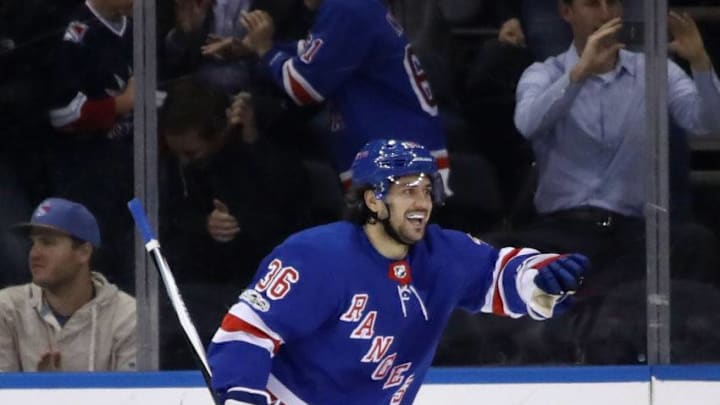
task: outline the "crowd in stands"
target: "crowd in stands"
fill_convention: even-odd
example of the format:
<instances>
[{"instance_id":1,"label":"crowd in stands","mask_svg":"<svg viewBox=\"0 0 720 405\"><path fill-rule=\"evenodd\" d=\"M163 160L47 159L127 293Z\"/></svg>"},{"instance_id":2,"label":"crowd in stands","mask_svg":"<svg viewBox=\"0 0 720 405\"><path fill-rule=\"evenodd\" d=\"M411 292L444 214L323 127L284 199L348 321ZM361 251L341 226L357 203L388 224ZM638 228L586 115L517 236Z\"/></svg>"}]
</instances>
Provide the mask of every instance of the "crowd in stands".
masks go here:
<instances>
[{"instance_id":1,"label":"crowd in stands","mask_svg":"<svg viewBox=\"0 0 720 405\"><path fill-rule=\"evenodd\" d=\"M631 44L614 58L602 40L619 34L622 9L626 20L643 21L641 0L422 0L367 0L360 14L348 7L321 8L322 0L166 0L158 2L158 100L160 240L204 343L209 341L223 316L271 248L297 230L341 219L353 155L371 137L401 137L403 131L432 150L443 174L449 198L433 215L439 224L468 232L499 246L530 246L542 251L578 251L590 256L593 267L573 311L549 322L512 322L458 313L452 319L435 359L438 365L557 363L586 364L642 363L644 359L645 239L643 180L645 173L644 61L635 52L643 45ZM82 204L96 218L103 245L93 244L92 279L133 295L135 281L133 251L135 233L125 203L133 197L133 0L30 0L0 3L0 192L0 289L32 281L27 241L9 229L30 217L42 201L54 197ZM720 351L705 343L720 333L714 309L720 295L719 216L692 196L688 135L719 135L720 84L711 66L720 66L720 30L708 20L713 14L677 14L668 17L673 51L669 68L672 224L671 250L673 289L673 330L678 332L676 359L694 362L720 360ZM161 303L162 369L195 367L166 298ZM714 0L669 0L670 8L713 8ZM597 21L580 13L591 7L604 8ZM421 108L407 110L408 93ZM687 348L701 343L707 357ZM329 31L334 41L316 39ZM581 61L585 70L569 72ZM384 16L387 7L398 20Z\"/></svg>"}]
</instances>

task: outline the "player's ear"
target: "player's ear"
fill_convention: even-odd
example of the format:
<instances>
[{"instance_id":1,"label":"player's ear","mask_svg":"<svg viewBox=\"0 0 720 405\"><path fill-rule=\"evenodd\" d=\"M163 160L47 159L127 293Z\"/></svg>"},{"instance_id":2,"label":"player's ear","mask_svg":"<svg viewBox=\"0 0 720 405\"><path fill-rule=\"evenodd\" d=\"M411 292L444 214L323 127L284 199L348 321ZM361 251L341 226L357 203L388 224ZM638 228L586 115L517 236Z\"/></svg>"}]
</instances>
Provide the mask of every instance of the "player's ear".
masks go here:
<instances>
[{"instance_id":1,"label":"player's ear","mask_svg":"<svg viewBox=\"0 0 720 405\"><path fill-rule=\"evenodd\" d=\"M375 193L373 189L369 189L364 192L363 196L365 203L369 210L375 213L379 213L381 209L381 201L376 198Z\"/></svg>"}]
</instances>

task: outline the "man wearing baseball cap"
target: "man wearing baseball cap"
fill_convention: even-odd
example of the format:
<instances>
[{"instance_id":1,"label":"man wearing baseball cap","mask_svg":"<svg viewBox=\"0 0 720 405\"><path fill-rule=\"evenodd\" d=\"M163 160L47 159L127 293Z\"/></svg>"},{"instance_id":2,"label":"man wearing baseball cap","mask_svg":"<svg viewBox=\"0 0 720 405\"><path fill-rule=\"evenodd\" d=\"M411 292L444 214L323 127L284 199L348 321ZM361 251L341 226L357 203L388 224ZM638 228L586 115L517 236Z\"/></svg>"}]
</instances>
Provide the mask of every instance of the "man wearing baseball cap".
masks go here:
<instances>
[{"instance_id":1,"label":"man wearing baseball cap","mask_svg":"<svg viewBox=\"0 0 720 405\"><path fill-rule=\"evenodd\" d=\"M92 254L102 243L96 218L81 204L61 198L48 198L39 204L33 213L30 222L13 225L13 230L30 238L31 244L28 259L32 279L32 283L0 289L0 371L97 371L134 370L136 363L136 307L134 298L120 290L99 273L90 269Z\"/></svg>"}]
</instances>

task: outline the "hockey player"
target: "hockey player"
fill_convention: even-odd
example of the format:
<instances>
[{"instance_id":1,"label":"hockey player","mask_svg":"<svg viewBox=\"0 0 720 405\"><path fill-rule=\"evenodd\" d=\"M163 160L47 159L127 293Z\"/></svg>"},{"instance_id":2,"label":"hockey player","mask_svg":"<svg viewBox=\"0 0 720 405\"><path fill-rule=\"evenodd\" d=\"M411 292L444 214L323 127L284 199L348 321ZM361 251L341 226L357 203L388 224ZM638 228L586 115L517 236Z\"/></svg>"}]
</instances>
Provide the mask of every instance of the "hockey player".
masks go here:
<instances>
[{"instance_id":1,"label":"hockey player","mask_svg":"<svg viewBox=\"0 0 720 405\"><path fill-rule=\"evenodd\" d=\"M213 376L212 385L225 405L282 403L287 405L306 404L411 404L425 376L443 330L452 311L457 307L474 312L484 312L516 318L525 315L538 319L550 318L579 286L589 261L582 255L542 254L533 249L508 247L499 250L467 234L427 224L434 206L442 201L442 184L433 156L417 143L389 140L370 141L357 155L353 165L353 186L349 193L348 220L317 227L295 234L269 254L261 264L255 278L226 315L209 348L209 361Z\"/></svg>"},{"instance_id":2,"label":"hockey player","mask_svg":"<svg viewBox=\"0 0 720 405\"><path fill-rule=\"evenodd\" d=\"M413 140L426 146L436 158L443 179L447 181L449 163L447 157L446 142L438 115L438 109L425 73L403 33L402 29L381 0L305 0L305 5L317 13L308 38L289 45L273 43L274 26L272 18L265 11L254 11L245 15L242 21L248 31L242 43L261 57L262 63L269 67L274 81L300 106L329 101L330 121L329 154L345 186L349 185L351 177L350 167L355 153L370 139L370 134Z\"/></svg>"}]
</instances>

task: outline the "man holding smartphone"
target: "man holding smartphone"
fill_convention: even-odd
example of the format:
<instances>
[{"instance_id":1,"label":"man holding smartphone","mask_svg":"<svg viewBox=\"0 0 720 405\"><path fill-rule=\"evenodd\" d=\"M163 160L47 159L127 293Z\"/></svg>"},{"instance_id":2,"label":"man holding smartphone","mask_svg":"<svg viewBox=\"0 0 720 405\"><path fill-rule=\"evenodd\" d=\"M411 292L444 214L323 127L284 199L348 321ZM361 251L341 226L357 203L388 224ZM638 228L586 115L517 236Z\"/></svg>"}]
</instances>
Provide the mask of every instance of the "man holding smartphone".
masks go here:
<instances>
[{"instance_id":1,"label":"man holding smartphone","mask_svg":"<svg viewBox=\"0 0 720 405\"><path fill-rule=\"evenodd\" d=\"M623 282L644 278L644 227L645 189L642 185L648 173L644 156L651 135L646 130L645 73L645 55L626 50L627 44L619 41L623 25L623 3L617 0L560 0L560 14L573 31L573 42L566 52L530 66L521 77L517 89L515 124L521 134L531 142L539 174L533 203L539 219L529 229L486 239L505 244L520 243L540 249L556 249L578 251L589 255L595 264L593 274L588 274L588 284L598 288L601 293ZM672 39L669 50L688 62L692 72L692 79L673 61L668 60L668 107L672 120L688 134L699 135L720 134L720 84L695 22L688 16L671 12L668 16L668 25ZM711 281L717 278L713 271L717 262L712 234L699 226L673 223L672 258L686 257L683 263L673 263L673 276Z\"/></svg>"}]
</instances>

